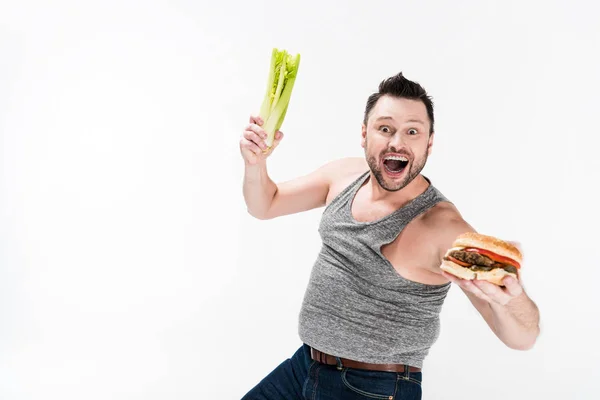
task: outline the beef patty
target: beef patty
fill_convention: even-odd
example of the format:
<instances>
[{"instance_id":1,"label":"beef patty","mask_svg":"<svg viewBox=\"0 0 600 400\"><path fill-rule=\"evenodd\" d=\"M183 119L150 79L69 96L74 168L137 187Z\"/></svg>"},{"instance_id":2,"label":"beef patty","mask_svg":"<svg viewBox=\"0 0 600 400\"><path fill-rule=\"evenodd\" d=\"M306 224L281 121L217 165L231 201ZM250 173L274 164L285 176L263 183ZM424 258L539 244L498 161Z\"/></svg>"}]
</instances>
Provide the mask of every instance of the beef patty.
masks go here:
<instances>
[{"instance_id":1,"label":"beef patty","mask_svg":"<svg viewBox=\"0 0 600 400\"><path fill-rule=\"evenodd\" d=\"M495 261L484 255L477 253L458 250L451 251L448 255L458 260L472 265L470 269L482 271L489 271L495 268L502 268L511 273L517 274L517 270L514 266L501 263Z\"/></svg>"}]
</instances>

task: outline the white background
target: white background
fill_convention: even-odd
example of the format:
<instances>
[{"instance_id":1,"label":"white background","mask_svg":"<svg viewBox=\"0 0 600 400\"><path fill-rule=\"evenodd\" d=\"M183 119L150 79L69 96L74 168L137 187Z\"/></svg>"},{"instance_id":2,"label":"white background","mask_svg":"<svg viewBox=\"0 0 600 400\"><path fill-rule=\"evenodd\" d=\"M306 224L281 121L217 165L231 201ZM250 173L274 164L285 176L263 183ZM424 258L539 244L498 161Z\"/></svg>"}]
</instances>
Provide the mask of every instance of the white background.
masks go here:
<instances>
[{"instance_id":1,"label":"white background","mask_svg":"<svg viewBox=\"0 0 600 400\"><path fill-rule=\"evenodd\" d=\"M373 1L344 6L325 1L126 1L3 1L0 5L0 399L237 399L298 348L297 317L308 278L320 244L317 230L321 209L270 221L258 221L247 215L241 189L243 166L237 143L250 113L258 111L264 91L272 46L302 53L300 70L283 130L287 135L268 163L275 181L292 179L338 157L361 156L360 125L366 100L382 79L400 71L424 85L434 98L437 123L434 151L424 172L477 230L524 243L523 277L528 292L541 308L543 333L533 351L512 351L498 341L458 288L451 289L442 313L442 332L425 363L424 399L596 399L599 391L598 298L598 181L599 7L593 1Z\"/></svg>"}]
</instances>

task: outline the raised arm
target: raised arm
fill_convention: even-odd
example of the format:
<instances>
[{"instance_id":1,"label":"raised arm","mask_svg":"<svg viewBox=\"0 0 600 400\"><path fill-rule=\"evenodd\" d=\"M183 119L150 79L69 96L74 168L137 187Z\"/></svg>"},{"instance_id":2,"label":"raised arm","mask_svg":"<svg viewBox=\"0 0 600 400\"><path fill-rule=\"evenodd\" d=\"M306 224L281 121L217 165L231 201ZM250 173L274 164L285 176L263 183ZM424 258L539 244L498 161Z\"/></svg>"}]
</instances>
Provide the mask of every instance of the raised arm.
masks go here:
<instances>
[{"instance_id":1,"label":"raised arm","mask_svg":"<svg viewBox=\"0 0 600 400\"><path fill-rule=\"evenodd\" d=\"M283 138L282 132L277 132L275 142L271 149L265 152L266 148L264 143L265 133L261 126L263 121L258 117L253 116L245 130L240 141L240 149L245 162L245 170L243 186L243 192L248 211L254 217L260 219L270 219L317 208L325 205L331 182L332 173L338 167L337 162L331 162L303 176L281 183L275 183L269 176L267 169L267 159Z\"/></svg>"}]
</instances>

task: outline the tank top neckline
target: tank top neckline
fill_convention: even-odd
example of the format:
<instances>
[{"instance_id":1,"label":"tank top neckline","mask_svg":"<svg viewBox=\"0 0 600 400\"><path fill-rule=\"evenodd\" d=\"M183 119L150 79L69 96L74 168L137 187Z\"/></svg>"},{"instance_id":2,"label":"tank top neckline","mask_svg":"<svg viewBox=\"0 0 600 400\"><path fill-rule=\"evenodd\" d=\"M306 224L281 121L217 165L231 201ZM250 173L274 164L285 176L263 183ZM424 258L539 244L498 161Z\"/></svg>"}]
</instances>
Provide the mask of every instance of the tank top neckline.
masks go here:
<instances>
[{"instance_id":1,"label":"tank top neckline","mask_svg":"<svg viewBox=\"0 0 600 400\"><path fill-rule=\"evenodd\" d=\"M372 221L359 221L352 215L352 207L357 194L367 180L370 176L370 170L368 170L355 180L354 185L350 191L344 209L347 216L353 224L367 226L384 222L415 205L419 200L426 197L431 192L435 190L429 178L423 176L429 184L427 189L409 201L399 208L384 216Z\"/></svg>"}]
</instances>

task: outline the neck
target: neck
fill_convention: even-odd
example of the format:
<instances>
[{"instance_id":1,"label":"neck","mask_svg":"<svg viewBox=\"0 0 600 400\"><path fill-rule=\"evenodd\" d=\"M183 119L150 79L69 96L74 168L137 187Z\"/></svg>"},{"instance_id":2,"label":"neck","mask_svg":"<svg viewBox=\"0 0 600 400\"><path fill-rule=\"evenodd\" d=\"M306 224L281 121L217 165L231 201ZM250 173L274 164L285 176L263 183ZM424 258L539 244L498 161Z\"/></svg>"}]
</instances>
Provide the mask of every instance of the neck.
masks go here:
<instances>
[{"instance_id":1,"label":"neck","mask_svg":"<svg viewBox=\"0 0 600 400\"><path fill-rule=\"evenodd\" d=\"M387 202L399 205L403 205L412 200L424 192L429 187L430 183L420 174L407 185L403 188L397 191L388 191L381 187L371 171L369 181L369 185L371 189L370 198L372 202Z\"/></svg>"}]
</instances>

